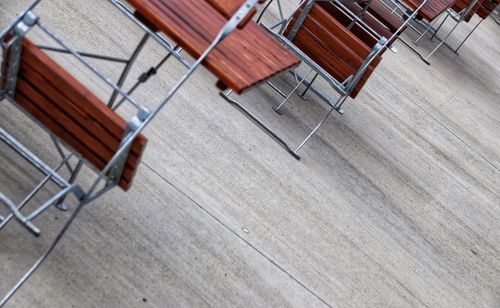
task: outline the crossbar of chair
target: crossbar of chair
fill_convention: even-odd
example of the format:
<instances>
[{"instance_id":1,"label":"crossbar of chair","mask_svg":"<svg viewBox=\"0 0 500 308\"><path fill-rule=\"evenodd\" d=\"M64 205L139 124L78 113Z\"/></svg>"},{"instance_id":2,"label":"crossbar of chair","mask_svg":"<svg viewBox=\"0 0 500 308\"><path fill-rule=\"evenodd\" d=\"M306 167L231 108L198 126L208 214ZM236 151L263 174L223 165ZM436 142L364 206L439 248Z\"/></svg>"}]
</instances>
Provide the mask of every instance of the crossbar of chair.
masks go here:
<instances>
[{"instance_id":1,"label":"crossbar of chair","mask_svg":"<svg viewBox=\"0 0 500 308\"><path fill-rule=\"evenodd\" d=\"M259 0L247 0L245 3L236 13L224 26L220 31L217 36L199 58L190 66L188 70L178 81L168 93L152 111L141 109L142 113L138 114L129 125L129 129L125 134L121 142L120 147L102 170L98 173L96 178L88 189L81 195L77 195L79 202L76 208L47 249L29 269L11 290L0 301L0 308L7 302L43 263L58 244L74 220L81 211L83 207L96 199L111 189L116 183L107 184L99 190L98 186L107 176L127 152L134 141L145 127L149 124L185 83L189 78L200 66L207 57L240 23L247 15ZM51 198L38 210L29 215L27 220L36 218L43 210L47 209L49 203L53 203L65 194L60 192ZM52 37L79 59L85 62L77 52L66 44L47 28L42 25L41 27ZM65 188L65 192L77 188L75 184L71 184ZM122 95L126 95L118 86L113 86L114 90L119 90ZM12 207L12 202L9 202L12 209L13 213L17 211L17 207ZM92 71L97 74L98 71L86 65ZM9 199L1 197L0 195L2 203Z\"/></svg>"},{"instance_id":2,"label":"crossbar of chair","mask_svg":"<svg viewBox=\"0 0 500 308\"><path fill-rule=\"evenodd\" d=\"M296 46L293 43L291 39L299 31L293 26L295 30L290 31L290 37L285 36L283 28L277 31L273 30L282 25L286 25L292 18L281 15L283 20L276 23L269 27L261 22L260 24L267 32L272 34L279 42L285 45L291 50L316 73L310 83L306 80L309 75L302 77L295 72L291 73L299 80L289 95L285 95L282 91L277 91L284 99L274 110L280 113L282 108L287 102L292 94L296 92L301 84L306 85L306 89L304 93L310 89L323 101L329 106L328 110L318 123L300 144L296 148L292 148L289 144L243 105L231 96L231 91L223 92L220 93L222 97L246 116L250 119L260 128L296 159L300 159L298 153L301 149L319 129L326 121L333 111L343 114L343 106L347 99L373 62L383 51L402 31L409 23L411 19L415 17L428 0L424 0L410 16L411 18L404 21L398 30L394 32L390 38L382 37L369 53L357 71L343 81L339 81L330 74ZM315 88L312 84L318 76L326 80L340 96L336 102L331 102L328 97ZM316 1L314 0L301 1L305 6L300 17L295 21L302 25L308 12ZM339 3L339 0L317 0L324 1ZM300 4L291 15L292 16L301 8ZM274 0L271 0L265 8L267 10L269 6ZM273 89L277 90L276 86L270 84ZM262 13L258 20L262 20ZM279 4L280 0L275 1ZM354 18L356 14L352 13Z\"/></svg>"}]
</instances>

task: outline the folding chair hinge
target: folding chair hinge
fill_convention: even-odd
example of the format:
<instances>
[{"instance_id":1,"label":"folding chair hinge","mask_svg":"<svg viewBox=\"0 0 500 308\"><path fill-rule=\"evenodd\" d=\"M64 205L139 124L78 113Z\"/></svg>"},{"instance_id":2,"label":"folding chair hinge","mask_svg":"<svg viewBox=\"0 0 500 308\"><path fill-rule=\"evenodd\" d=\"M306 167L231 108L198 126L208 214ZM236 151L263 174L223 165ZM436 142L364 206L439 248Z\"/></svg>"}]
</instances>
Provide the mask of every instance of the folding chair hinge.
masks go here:
<instances>
[{"instance_id":1,"label":"folding chair hinge","mask_svg":"<svg viewBox=\"0 0 500 308\"><path fill-rule=\"evenodd\" d=\"M9 58L5 61L9 61L8 65L8 69L6 85L6 94L11 97L13 97L15 90L17 82L17 76L19 69L22 51L22 40L27 33L31 30L38 20L38 16L31 11L28 11L22 20L15 26L14 31L14 35L10 42L7 45L8 52Z\"/></svg>"},{"instance_id":2,"label":"folding chair hinge","mask_svg":"<svg viewBox=\"0 0 500 308\"><path fill-rule=\"evenodd\" d=\"M111 169L106 186L114 185L119 183L121 177L129 155L132 144L131 142L127 147L122 153L119 158L116 162ZM140 128L142 124L148 117L152 112L143 106L138 112L138 114L131 119L125 132L120 145L119 150L123 144L127 141L128 137L134 133Z\"/></svg>"}]
</instances>

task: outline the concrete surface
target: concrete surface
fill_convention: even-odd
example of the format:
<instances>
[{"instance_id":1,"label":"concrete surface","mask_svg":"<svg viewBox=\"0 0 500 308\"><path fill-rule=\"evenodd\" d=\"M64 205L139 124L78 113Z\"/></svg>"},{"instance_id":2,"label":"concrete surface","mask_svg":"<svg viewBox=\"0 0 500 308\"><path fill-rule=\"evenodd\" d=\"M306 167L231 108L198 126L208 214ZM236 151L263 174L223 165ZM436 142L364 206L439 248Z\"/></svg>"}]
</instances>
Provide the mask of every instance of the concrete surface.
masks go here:
<instances>
[{"instance_id":1,"label":"concrete surface","mask_svg":"<svg viewBox=\"0 0 500 308\"><path fill-rule=\"evenodd\" d=\"M9 307L422 307L500 307L500 27L490 19L484 22L457 56L442 48L427 66L402 44L397 43L398 53L388 53L357 99L347 103L344 116L334 115L302 151L302 161L296 161L217 94L214 78L205 70L199 70L145 133L151 140L133 188L128 194L116 190L86 208L49 260L11 301ZM73 1L43 1L37 11L45 22L79 49L122 56L129 54L142 34L105 0ZM68 214L53 209L36 221L45 233L37 240L14 222L0 233L0 294L4 294L46 245ZM278 116L269 108L278 101L276 95L264 86L241 96L241 100L288 139L297 143L325 109L312 94L307 102L295 98L283 116ZM19 202L40 177L0 143L0 190ZM10 105L0 103L1 124L48 161L56 162L57 154L47 145L48 137ZM182 70L174 61L135 97L152 104L158 101ZM164 50L149 42L132 76L161 59ZM28 1L0 1L0 22L3 27ZM64 55L57 59L85 82L92 76ZM95 65L116 79L121 66L94 61ZM90 81L91 87L104 99L110 92L103 84ZM293 81L286 75L275 80L288 87ZM30 34L35 41L46 42L46 38L37 31ZM434 43L423 40L420 48L430 51ZM457 32L462 36L477 20ZM88 181L92 173L86 170L82 181ZM130 116L130 109L124 108L121 113Z\"/></svg>"}]
</instances>

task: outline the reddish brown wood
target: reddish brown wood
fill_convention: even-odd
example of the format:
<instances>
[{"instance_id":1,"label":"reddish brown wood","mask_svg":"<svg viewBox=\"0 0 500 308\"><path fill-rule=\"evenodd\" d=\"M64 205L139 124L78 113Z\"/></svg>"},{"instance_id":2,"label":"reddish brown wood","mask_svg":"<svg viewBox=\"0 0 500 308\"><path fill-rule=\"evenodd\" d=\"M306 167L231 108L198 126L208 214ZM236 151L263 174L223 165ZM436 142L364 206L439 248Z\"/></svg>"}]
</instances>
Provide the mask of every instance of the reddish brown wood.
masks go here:
<instances>
[{"instance_id":1,"label":"reddish brown wood","mask_svg":"<svg viewBox=\"0 0 500 308\"><path fill-rule=\"evenodd\" d=\"M421 9L418 14L429 22L433 20L437 17L447 9L453 5L454 0L428 0L426 4ZM403 0L407 5L413 9L417 9L423 2L423 0Z\"/></svg>"},{"instance_id":2,"label":"reddish brown wood","mask_svg":"<svg viewBox=\"0 0 500 308\"><path fill-rule=\"evenodd\" d=\"M468 6L473 2L470 0L455 0L455 1L451 8L458 13L459 12L463 10L467 10ZM475 5L470 12L465 18L464 21L469 22L476 13L481 7L483 0L479 0Z\"/></svg>"},{"instance_id":3,"label":"reddish brown wood","mask_svg":"<svg viewBox=\"0 0 500 308\"><path fill-rule=\"evenodd\" d=\"M392 12L379 1L381 0L374 0L369 4L368 10L373 16L387 27L388 27L391 33L395 33L402 25L403 23L396 15L391 13Z\"/></svg>"},{"instance_id":4,"label":"reddish brown wood","mask_svg":"<svg viewBox=\"0 0 500 308\"><path fill-rule=\"evenodd\" d=\"M244 0L204 0L207 2L219 11L222 15L228 19L232 17L236 12L236 11L244 5L246 1ZM259 0L259 3L263 3L267 0Z\"/></svg>"},{"instance_id":5,"label":"reddish brown wood","mask_svg":"<svg viewBox=\"0 0 500 308\"><path fill-rule=\"evenodd\" d=\"M338 6L333 3L327 2L317 2L320 6L345 27L349 26L354 20L342 10ZM363 27L358 24L356 24L352 27L351 32L355 35L367 45L372 48L379 40L375 37ZM373 29L379 34L388 38L393 35L389 30L389 29L371 15L370 14L366 14L363 19L364 22ZM351 11L355 13L361 11L361 7L360 7L355 3L349 1L346 5Z\"/></svg>"},{"instance_id":6,"label":"reddish brown wood","mask_svg":"<svg viewBox=\"0 0 500 308\"><path fill-rule=\"evenodd\" d=\"M225 85L239 93L299 64L299 59L253 22L249 22L244 28L236 30L227 38L209 55L204 64ZM158 29L169 36L178 43L191 55L197 58L203 53L227 21L227 18L209 3L205 1L195 0L129 0L130 4L135 7L136 13L146 19Z\"/></svg>"},{"instance_id":7,"label":"reddish brown wood","mask_svg":"<svg viewBox=\"0 0 500 308\"><path fill-rule=\"evenodd\" d=\"M364 43L335 19L325 10L321 6L316 3L311 10L300 29L293 40L293 43L319 65L334 77L339 80L344 80L357 71L372 49ZM355 89L351 94L354 99L381 59L379 55L372 63ZM293 25L296 19L302 11L299 10L293 19L285 33L287 36Z\"/></svg>"},{"instance_id":8,"label":"reddish brown wood","mask_svg":"<svg viewBox=\"0 0 500 308\"><path fill-rule=\"evenodd\" d=\"M480 18L485 19L494 11L499 4L500 1L498 0L483 0L481 4L476 13Z\"/></svg>"},{"instance_id":9,"label":"reddish brown wood","mask_svg":"<svg viewBox=\"0 0 500 308\"><path fill-rule=\"evenodd\" d=\"M120 142L128 123L115 113L66 71L30 42L25 39L23 43L23 50L15 98L19 105L61 140L73 149L98 170L102 170L119 148ZM128 190L131 185L142 154L148 140L140 134L133 143L132 148L127 160L122 177L119 181L119 186L124 190Z\"/></svg>"},{"instance_id":10,"label":"reddish brown wood","mask_svg":"<svg viewBox=\"0 0 500 308\"><path fill-rule=\"evenodd\" d=\"M226 19L230 19L245 2L244 0L204 0L207 2L223 15ZM245 17L239 25L240 28L243 28L252 18L257 11L256 8L252 8L251 12Z\"/></svg>"}]
</instances>

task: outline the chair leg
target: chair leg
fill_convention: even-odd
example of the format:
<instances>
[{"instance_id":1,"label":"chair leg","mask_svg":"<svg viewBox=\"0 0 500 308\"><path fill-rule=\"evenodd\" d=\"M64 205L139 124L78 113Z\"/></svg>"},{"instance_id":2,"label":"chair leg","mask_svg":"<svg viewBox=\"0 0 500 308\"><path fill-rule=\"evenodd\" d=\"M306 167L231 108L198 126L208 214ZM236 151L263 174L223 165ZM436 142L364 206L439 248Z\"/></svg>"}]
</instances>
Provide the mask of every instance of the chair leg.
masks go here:
<instances>
[{"instance_id":1,"label":"chair leg","mask_svg":"<svg viewBox=\"0 0 500 308\"><path fill-rule=\"evenodd\" d=\"M7 302L24 284L32 275L43 263L48 257L56 247L82 209L85 204L85 201L80 201L80 204L76 208L74 212L53 241L47 249L31 267L16 284L0 301L0 307L3 307Z\"/></svg>"},{"instance_id":2,"label":"chair leg","mask_svg":"<svg viewBox=\"0 0 500 308\"><path fill-rule=\"evenodd\" d=\"M294 152L297 154L298 152L310 139L320 128L326 121L332 113L334 111L336 111L342 114L343 114L343 110L341 109L346 100L348 96L341 96L334 105L330 107L330 109L316 126L309 134L301 143L296 149Z\"/></svg>"},{"instance_id":3,"label":"chair leg","mask_svg":"<svg viewBox=\"0 0 500 308\"><path fill-rule=\"evenodd\" d=\"M312 86L315 81L319 75L320 74L316 73L310 82L307 86L305 90L300 94L299 93L299 97L304 98L305 98L305 96Z\"/></svg>"},{"instance_id":4,"label":"chair leg","mask_svg":"<svg viewBox=\"0 0 500 308\"><path fill-rule=\"evenodd\" d=\"M443 25L449 16L450 16L448 12L445 17L436 30L435 30L430 38L431 42L433 40L435 36L436 36Z\"/></svg>"},{"instance_id":5,"label":"chair leg","mask_svg":"<svg viewBox=\"0 0 500 308\"><path fill-rule=\"evenodd\" d=\"M273 139L297 160L300 160L300 156L298 156L292 148L279 136L269 127L265 124L256 116L236 100L231 97L232 91L231 89L226 92L220 92L220 95L229 103L249 119Z\"/></svg>"},{"instance_id":6,"label":"chair leg","mask_svg":"<svg viewBox=\"0 0 500 308\"><path fill-rule=\"evenodd\" d=\"M473 33L479 26L484 20L485 19L480 19L482 20L478 23L476 25L468 34L466 37L454 51L456 53L458 53L458 51L464 44Z\"/></svg>"},{"instance_id":7,"label":"chair leg","mask_svg":"<svg viewBox=\"0 0 500 308\"><path fill-rule=\"evenodd\" d=\"M294 151L296 155L298 152L310 139L319 129L326 121L333 111L337 109L333 108L335 107L331 107L330 109L322 119L316 126L309 134Z\"/></svg>"},{"instance_id":8,"label":"chair leg","mask_svg":"<svg viewBox=\"0 0 500 308\"><path fill-rule=\"evenodd\" d=\"M73 184L75 181L80 171L83 166L83 162L82 160L78 160L78 162L74 169L71 173L71 175L68 181L69 184ZM66 196L65 196L59 200L56 204L57 208L58 208L63 211L67 211L68 209L67 205L64 202L66 198Z\"/></svg>"},{"instance_id":9,"label":"chair leg","mask_svg":"<svg viewBox=\"0 0 500 308\"><path fill-rule=\"evenodd\" d=\"M425 35L426 33L430 31L434 25L436 22L437 24L438 19L437 18L434 22L428 25L424 32L422 32L420 36L413 42L416 46ZM446 14L446 15L432 35L430 39L431 41L433 38L440 29L444 23L447 19L449 15L450 14Z\"/></svg>"},{"instance_id":10,"label":"chair leg","mask_svg":"<svg viewBox=\"0 0 500 308\"><path fill-rule=\"evenodd\" d=\"M117 87L121 88L125 82L132 67L146 43L149 37L149 33L145 33L147 34L144 34L136 48L127 62L125 66L117 83ZM113 108L114 103L116 99L118 96L118 91L114 90L112 93L110 100L108 102L108 107Z\"/></svg>"},{"instance_id":11,"label":"chair leg","mask_svg":"<svg viewBox=\"0 0 500 308\"><path fill-rule=\"evenodd\" d=\"M426 58L424 59L428 61L429 58L443 45L454 31L458 26L460 23L461 22L457 22L456 24L449 32L441 41L435 48Z\"/></svg>"},{"instance_id":12,"label":"chair leg","mask_svg":"<svg viewBox=\"0 0 500 308\"><path fill-rule=\"evenodd\" d=\"M341 114L345 113L344 112L342 108L342 107L346 101L348 96L344 96L340 98L337 103L334 107L335 110Z\"/></svg>"},{"instance_id":13,"label":"chair leg","mask_svg":"<svg viewBox=\"0 0 500 308\"><path fill-rule=\"evenodd\" d=\"M292 96L296 93L298 89L304 82L309 76L313 71L314 70L310 70L310 72L303 77L297 84L289 94L277 107L273 107L273 110L277 112L278 114L282 114L281 108L287 103Z\"/></svg>"}]
</instances>

